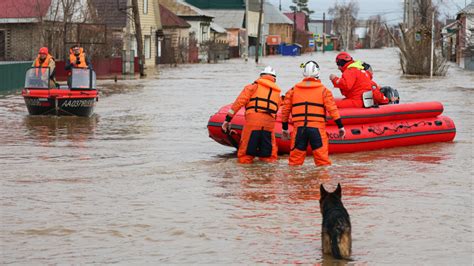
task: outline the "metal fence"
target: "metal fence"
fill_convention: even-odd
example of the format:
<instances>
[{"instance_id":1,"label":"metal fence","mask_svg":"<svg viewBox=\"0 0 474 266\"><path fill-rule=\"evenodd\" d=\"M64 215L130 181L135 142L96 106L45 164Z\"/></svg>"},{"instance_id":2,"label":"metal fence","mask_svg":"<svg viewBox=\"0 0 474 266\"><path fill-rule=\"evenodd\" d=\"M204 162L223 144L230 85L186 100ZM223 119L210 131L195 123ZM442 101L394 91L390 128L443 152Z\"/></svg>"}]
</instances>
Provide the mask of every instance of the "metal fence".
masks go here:
<instances>
[{"instance_id":1,"label":"metal fence","mask_svg":"<svg viewBox=\"0 0 474 266\"><path fill-rule=\"evenodd\" d=\"M31 67L33 61L24 61L16 62L9 61L5 62L0 62L0 91L15 90L24 87L25 74L27 70Z\"/></svg>"}]
</instances>

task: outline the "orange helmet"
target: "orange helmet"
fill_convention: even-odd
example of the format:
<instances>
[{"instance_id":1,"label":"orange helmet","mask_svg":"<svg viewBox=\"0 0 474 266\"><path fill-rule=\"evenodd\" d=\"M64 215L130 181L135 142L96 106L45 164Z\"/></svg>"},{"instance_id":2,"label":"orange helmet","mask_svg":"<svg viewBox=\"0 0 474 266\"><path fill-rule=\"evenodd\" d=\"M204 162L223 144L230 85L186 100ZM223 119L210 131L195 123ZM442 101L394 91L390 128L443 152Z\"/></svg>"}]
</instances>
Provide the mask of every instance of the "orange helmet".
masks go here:
<instances>
[{"instance_id":1,"label":"orange helmet","mask_svg":"<svg viewBox=\"0 0 474 266\"><path fill-rule=\"evenodd\" d=\"M42 47L41 49L40 47L39 54L43 54L47 55L49 52L47 47Z\"/></svg>"}]
</instances>

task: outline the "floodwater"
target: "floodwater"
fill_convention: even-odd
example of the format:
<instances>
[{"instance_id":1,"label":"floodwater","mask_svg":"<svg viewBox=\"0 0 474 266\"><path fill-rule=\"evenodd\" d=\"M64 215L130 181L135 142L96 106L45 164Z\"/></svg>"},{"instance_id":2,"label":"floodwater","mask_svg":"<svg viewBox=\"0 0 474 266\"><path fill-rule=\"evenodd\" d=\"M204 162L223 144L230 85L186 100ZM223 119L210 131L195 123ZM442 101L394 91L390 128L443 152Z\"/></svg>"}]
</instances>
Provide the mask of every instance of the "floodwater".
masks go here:
<instances>
[{"instance_id":1,"label":"floodwater","mask_svg":"<svg viewBox=\"0 0 474 266\"><path fill-rule=\"evenodd\" d=\"M282 156L277 164L238 165L234 149L216 144L208 136L206 126L208 119L220 106L232 102L244 85L253 81L264 64L272 65L278 73L278 83L285 91L301 78L299 63L311 59L320 62L323 82L329 86L329 73L338 74L334 61L335 52L294 57L265 57L261 65L235 60L214 64L185 65L174 68L163 68L144 80L134 81L105 82L94 116L90 118L58 117L29 117L19 92L0 95L0 264L100 264L105 263L140 264L163 263L172 264L287 263L332 264L337 261L321 254L321 215L319 209L319 184L324 183L329 190L341 182L343 189L343 201L351 216L352 223L353 253L351 264L434 264L473 265L473 108L474 74L452 66L446 77L427 79L401 77L396 49L356 51L353 55L372 64L376 80L382 85L390 85L400 90L402 102L441 101L445 107L444 115L451 117L458 128L454 142L433 144L331 156L334 166L317 169L309 157L302 167L288 168L286 156Z\"/></svg>"}]
</instances>

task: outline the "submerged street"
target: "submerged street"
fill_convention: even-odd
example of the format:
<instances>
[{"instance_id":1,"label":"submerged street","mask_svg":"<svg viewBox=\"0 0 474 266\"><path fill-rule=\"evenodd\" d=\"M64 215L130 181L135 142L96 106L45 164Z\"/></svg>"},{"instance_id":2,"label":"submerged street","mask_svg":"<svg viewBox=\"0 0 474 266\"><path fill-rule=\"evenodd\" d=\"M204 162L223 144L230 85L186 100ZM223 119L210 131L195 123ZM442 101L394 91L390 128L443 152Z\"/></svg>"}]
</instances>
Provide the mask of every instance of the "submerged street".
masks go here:
<instances>
[{"instance_id":1,"label":"submerged street","mask_svg":"<svg viewBox=\"0 0 474 266\"><path fill-rule=\"evenodd\" d=\"M277 164L238 165L234 148L222 146L208 137L207 121L220 107L233 101L245 85L254 81L264 66L271 65L277 72L277 83L285 92L302 78L300 64L313 59L320 64L322 82L340 98L339 90L333 89L328 77L331 73L340 75L334 60L336 52L305 54L298 57L264 57L260 66L239 59L212 64L187 64L173 68L163 67L143 80L121 81L102 81L101 95L93 116L89 118L29 116L20 91L0 95L0 254L0 264L59 263L87 264L118 263L128 264L175 263L251 264L260 263L330 263L333 259L322 256L320 235L322 220L318 203L320 183L331 191L341 182L344 205L350 214L352 225L352 264L435 264L472 265L473 155L473 109L474 73L451 66L446 77L420 78L401 76L397 49L357 50L350 55L373 65L375 82L394 87L400 92L401 102L441 101L444 105L444 114L454 120L457 132L454 142L431 144L357 153L331 155L332 167L316 168L310 156L302 167L288 167L287 154L281 157Z\"/></svg>"}]
</instances>

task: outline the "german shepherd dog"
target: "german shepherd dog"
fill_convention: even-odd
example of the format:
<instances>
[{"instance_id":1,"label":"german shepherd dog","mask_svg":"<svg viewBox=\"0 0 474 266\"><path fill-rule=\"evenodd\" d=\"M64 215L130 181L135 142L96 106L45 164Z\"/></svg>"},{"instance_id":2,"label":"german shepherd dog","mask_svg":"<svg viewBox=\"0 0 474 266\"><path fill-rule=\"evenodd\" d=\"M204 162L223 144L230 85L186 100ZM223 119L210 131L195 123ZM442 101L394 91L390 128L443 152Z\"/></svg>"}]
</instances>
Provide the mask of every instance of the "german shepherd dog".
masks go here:
<instances>
[{"instance_id":1,"label":"german shepherd dog","mask_svg":"<svg viewBox=\"0 0 474 266\"><path fill-rule=\"evenodd\" d=\"M341 198L342 190L339 182L335 191L331 193L327 192L322 184L320 187L320 208L323 218L321 235L323 254L332 254L333 257L337 259L350 259L352 242L351 237L351 224L349 215L342 203Z\"/></svg>"}]
</instances>

